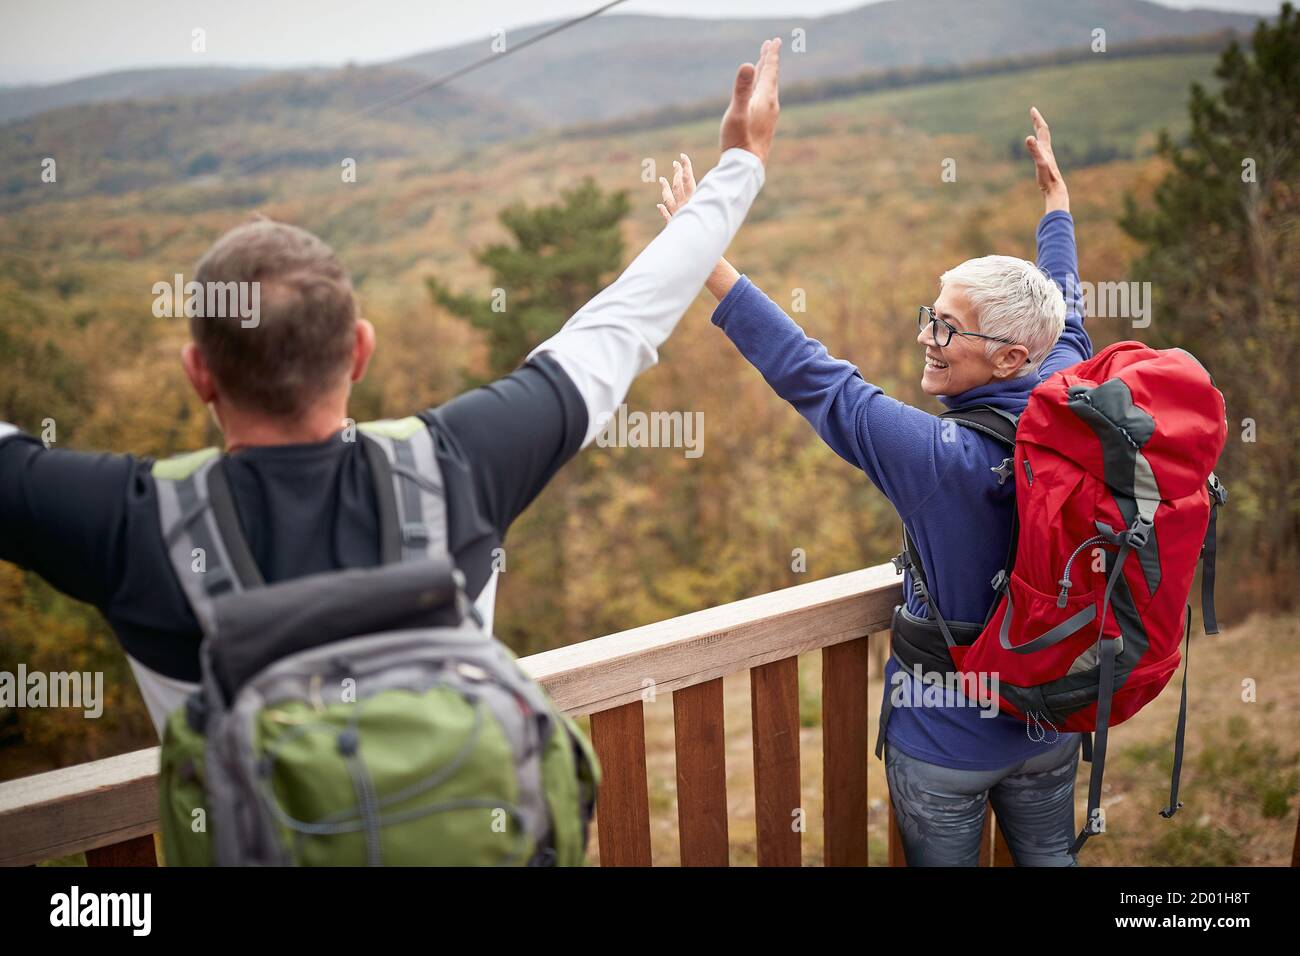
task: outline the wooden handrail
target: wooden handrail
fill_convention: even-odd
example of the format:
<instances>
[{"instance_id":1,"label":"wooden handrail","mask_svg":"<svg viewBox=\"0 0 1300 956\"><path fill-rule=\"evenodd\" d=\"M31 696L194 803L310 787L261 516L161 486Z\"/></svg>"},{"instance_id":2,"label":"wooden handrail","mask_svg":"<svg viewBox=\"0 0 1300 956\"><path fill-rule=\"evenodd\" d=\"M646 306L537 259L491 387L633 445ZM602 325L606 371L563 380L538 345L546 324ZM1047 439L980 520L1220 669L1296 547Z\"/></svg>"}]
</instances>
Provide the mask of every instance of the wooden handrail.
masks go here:
<instances>
[{"instance_id":1,"label":"wooden handrail","mask_svg":"<svg viewBox=\"0 0 1300 956\"><path fill-rule=\"evenodd\" d=\"M521 666L545 687L558 706L572 715L593 714L640 701L652 685L656 693L668 693L886 629L901 594L900 579L888 564L795 586L520 659ZM157 773L160 750L156 747L0 783L0 865L22 865L117 844L155 832L158 827Z\"/></svg>"},{"instance_id":2,"label":"wooden handrail","mask_svg":"<svg viewBox=\"0 0 1300 956\"><path fill-rule=\"evenodd\" d=\"M158 828L158 790L159 748L155 747L17 779L0 784L0 865L19 866L114 845L155 832Z\"/></svg>"},{"instance_id":3,"label":"wooden handrail","mask_svg":"<svg viewBox=\"0 0 1300 956\"><path fill-rule=\"evenodd\" d=\"M892 565L884 564L772 592L527 657L520 661L526 672L543 684L557 705L572 715L589 714L642 700L652 685L658 695L885 630L890 626L893 608L901 599L901 581Z\"/></svg>"}]
</instances>

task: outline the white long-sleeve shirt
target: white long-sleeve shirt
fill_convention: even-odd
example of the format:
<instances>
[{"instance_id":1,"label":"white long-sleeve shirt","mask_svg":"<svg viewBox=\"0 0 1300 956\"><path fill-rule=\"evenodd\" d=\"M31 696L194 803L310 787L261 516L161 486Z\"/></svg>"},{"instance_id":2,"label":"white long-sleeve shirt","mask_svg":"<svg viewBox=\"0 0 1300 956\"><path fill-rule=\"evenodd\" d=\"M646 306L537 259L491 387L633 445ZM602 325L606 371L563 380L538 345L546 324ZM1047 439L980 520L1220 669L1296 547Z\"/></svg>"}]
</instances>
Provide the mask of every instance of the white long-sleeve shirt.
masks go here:
<instances>
[{"instance_id":1,"label":"white long-sleeve shirt","mask_svg":"<svg viewBox=\"0 0 1300 956\"><path fill-rule=\"evenodd\" d=\"M764 181L764 167L756 155L738 147L724 151L718 165L699 182L696 193L670 220L661 233L638 255L619 278L580 309L554 336L537 346L529 357L549 352L581 392L588 409L588 426L583 447L593 441L625 398L634 378L658 362L658 348L665 342L736 234Z\"/></svg>"}]
</instances>

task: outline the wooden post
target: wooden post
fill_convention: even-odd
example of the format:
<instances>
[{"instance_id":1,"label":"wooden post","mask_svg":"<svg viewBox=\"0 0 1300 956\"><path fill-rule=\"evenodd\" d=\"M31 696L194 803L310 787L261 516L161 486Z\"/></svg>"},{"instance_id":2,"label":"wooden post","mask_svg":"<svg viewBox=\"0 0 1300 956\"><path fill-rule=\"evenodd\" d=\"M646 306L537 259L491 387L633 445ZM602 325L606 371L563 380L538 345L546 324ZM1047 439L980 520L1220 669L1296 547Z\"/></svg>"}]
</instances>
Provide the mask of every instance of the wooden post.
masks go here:
<instances>
[{"instance_id":1,"label":"wooden post","mask_svg":"<svg viewBox=\"0 0 1300 956\"><path fill-rule=\"evenodd\" d=\"M822 652L823 802L826 866L866 866L868 861L867 770L870 756L868 740L867 683L869 653L868 637L826 647Z\"/></svg>"},{"instance_id":2,"label":"wooden post","mask_svg":"<svg viewBox=\"0 0 1300 956\"><path fill-rule=\"evenodd\" d=\"M673 698L680 856L682 866L728 866L728 818L725 752L723 678L718 678L674 692Z\"/></svg>"},{"instance_id":3,"label":"wooden post","mask_svg":"<svg viewBox=\"0 0 1300 956\"><path fill-rule=\"evenodd\" d=\"M592 741L601 765L602 779L598 800L597 823L601 866L651 866L651 851L643 707L640 700L591 715Z\"/></svg>"},{"instance_id":4,"label":"wooden post","mask_svg":"<svg viewBox=\"0 0 1300 956\"><path fill-rule=\"evenodd\" d=\"M1297 820L1297 828L1295 840L1293 846L1293 852L1291 865L1294 867L1300 867L1300 819Z\"/></svg>"},{"instance_id":5,"label":"wooden post","mask_svg":"<svg viewBox=\"0 0 1300 956\"><path fill-rule=\"evenodd\" d=\"M790 657L750 669L758 866L801 866L801 831L795 827L795 812L801 808L800 781L798 670L798 657Z\"/></svg>"},{"instance_id":6,"label":"wooden post","mask_svg":"<svg viewBox=\"0 0 1300 956\"><path fill-rule=\"evenodd\" d=\"M118 843L85 851L87 867L156 867L158 863L154 837L151 833Z\"/></svg>"}]
</instances>

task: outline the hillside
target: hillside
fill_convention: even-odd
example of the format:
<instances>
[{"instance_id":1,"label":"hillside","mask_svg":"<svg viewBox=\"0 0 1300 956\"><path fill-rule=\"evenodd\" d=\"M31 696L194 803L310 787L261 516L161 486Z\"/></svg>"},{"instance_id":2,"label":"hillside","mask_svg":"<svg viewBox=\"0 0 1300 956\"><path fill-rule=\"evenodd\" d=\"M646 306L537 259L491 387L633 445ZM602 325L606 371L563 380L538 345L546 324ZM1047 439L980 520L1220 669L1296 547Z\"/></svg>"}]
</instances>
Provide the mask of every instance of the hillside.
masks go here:
<instances>
[{"instance_id":1,"label":"hillside","mask_svg":"<svg viewBox=\"0 0 1300 956\"><path fill-rule=\"evenodd\" d=\"M492 144L549 134L547 125L484 93L468 95L451 87L425 92L378 111L374 108L420 84L415 72L350 68L341 71L278 75L241 88L209 96L71 107L9 125L0 151L0 212L52 199L127 192L181 182L197 187L189 203L217 209L227 197L238 203L257 202L269 195L252 183L268 171L311 175L326 170L336 173L344 157L369 166L373 161L404 158L447 165ZM1169 105L1188 77L1229 42L1230 32L1196 37L1164 39L1114 47L1103 58L1089 52L1041 54L959 66L931 66L862 73L837 79L784 84L783 100L787 105L822 104L833 111L852 107L854 98L875 91L912 89L911 95L928 102L937 90L948 105L937 103L934 113L921 113L965 130L981 110L968 108L980 90L1014 91L1020 75L1060 67L1105 65L1105 71L1082 71L1081 76L1123 75L1129 61L1166 62L1169 68L1135 89L1131 102ZM579 124L559 131L562 136L596 139L702 121L715 124L726 98L707 98L682 107L669 106L615 120ZM1075 163L1134 156L1138 142L1095 144L1082 152L1077 142L1066 155ZM56 187L33 175L47 157L56 159L60 173ZM1121 110L1130 132L1161 118ZM987 106L1005 116L1009 107L1018 131L1018 105L990 97ZM972 95L963 92L972 80L993 80L994 87L974 86ZM725 91L724 73L710 87ZM1011 149L1018 150L1018 133L1009 139ZM1110 116L1098 125L1115 127Z\"/></svg>"},{"instance_id":2,"label":"hillside","mask_svg":"<svg viewBox=\"0 0 1300 956\"><path fill-rule=\"evenodd\" d=\"M0 150L5 170L0 176L0 208L20 206L46 198L53 190L39 178L42 160L51 156L59 166L59 195L117 194L183 180L208 188L215 173L239 181L251 172L305 166L338 170L343 157L361 161L406 156L445 158L468 143L489 143L528 134L536 125L513 108L447 88L416 97L374 117L357 117L359 112L418 85L420 76L399 70L349 69L321 74L289 73L220 93L147 102L131 101L71 107L7 125Z\"/></svg>"},{"instance_id":3,"label":"hillside","mask_svg":"<svg viewBox=\"0 0 1300 956\"><path fill-rule=\"evenodd\" d=\"M757 20L685 19L609 14L549 39L542 45L457 82L465 92L504 98L553 125L600 120L698 100L745 59L752 58L756 37L785 36L788 50L781 67L785 85L905 67L957 65L1055 51L1088 50L1094 28L1105 28L1108 47L1161 38L1201 35L1229 28L1248 33L1258 18L1208 10L1178 10L1139 0L891 0L820 18L795 16ZM402 59L392 65L435 76L483 56L486 43L472 43ZM508 41L517 44L552 24L507 31ZM794 28L805 30L806 52L798 53L789 45Z\"/></svg>"},{"instance_id":4,"label":"hillside","mask_svg":"<svg viewBox=\"0 0 1300 956\"><path fill-rule=\"evenodd\" d=\"M888 0L836 14L818 17L704 19L620 14L617 9L458 81L455 88L466 95L506 102L538 124L557 126L604 120L697 101L752 52L759 38L780 35L791 41L795 28L804 30L805 52L790 51L782 68L790 84L903 68L960 65L1049 52L1089 49L1094 28L1105 28L1109 47L1155 39L1201 35L1227 29L1248 33L1257 17L1209 10L1181 10L1138 0ZM0 124L66 106L129 100L153 100L225 92L271 74L309 76L323 72L203 67L124 70L51 85L0 89ZM488 54L488 37L480 40L423 52L378 65L379 70L408 70L426 77L439 76ZM506 40L512 48L556 24L551 21L507 29Z\"/></svg>"},{"instance_id":5,"label":"hillside","mask_svg":"<svg viewBox=\"0 0 1300 956\"><path fill-rule=\"evenodd\" d=\"M0 87L0 124L69 106L127 100L144 100L214 93L236 88L276 72L269 69L213 67L157 68L117 71L54 84Z\"/></svg>"},{"instance_id":6,"label":"hillside","mask_svg":"<svg viewBox=\"0 0 1300 956\"><path fill-rule=\"evenodd\" d=\"M624 228L629 256L659 231L655 189L640 180L643 159L665 164L685 149L702 174L717 158L715 119L613 135L492 145L444 159L393 159L365 165L356 183L343 184L335 168L250 175L202 190L187 182L49 201L7 214L0 235L0 417L38 431L45 416L56 419L61 446L165 455L211 442L208 416L192 397L176 359L186 326L151 316L152 283L187 270L214 238L255 210L307 227L332 243L352 272L365 315L376 324L380 346L371 372L353 396L357 420L403 415L446 399L464 387L465 372L482 373L483 348L474 330L432 306L422 280L433 274L459 290L482 290L487 277L471 253L503 235L496 214L512 202L543 203L588 174L607 190L628 190L634 208ZM1028 162L1011 156L1009 141L1023 135L1029 103L1044 109L1063 157L1109 148L1126 157L1067 167L1086 280L1126 279L1132 246L1115 224L1125 189L1149 190L1156 165L1144 148L1159 123L1182 130L1187 82L1212 78L1210 55L1090 62L869 94L784 109L767 185L728 255L775 300L788 306L795 288L806 293L805 328L891 393L922 405L913 319L917 303L933 300L936 275L965 257L994 251L1028 257L1041 206ZM661 354L661 365L636 382L628 407L700 410L706 418L707 453L691 462L669 450L591 449L574 477L581 503L562 537L569 572L558 583L527 512L506 541L511 559L496 613L500 637L522 654L887 560L896 548L897 520L868 482L828 451L708 322L712 303L701 295ZM131 749L152 733L124 662L98 615L5 565L0 568L0 667L56 670L71 652L85 669L104 669L108 705L89 738L84 723L59 711L0 720L0 777ZM1112 319L1089 328L1097 346L1134 333ZM559 605L570 622L563 631L534 627ZM939 164L948 156L959 162L957 183L942 183ZM807 576L789 570L794 546L808 554ZM1222 581L1241 570L1226 551L1219 560ZM1231 594L1224 595L1220 613L1232 622ZM537 508L565 489L546 491Z\"/></svg>"},{"instance_id":7,"label":"hillside","mask_svg":"<svg viewBox=\"0 0 1300 956\"><path fill-rule=\"evenodd\" d=\"M255 201L264 194L248 184L250 172L337 169L345 157L364 163L401 157L445 164L467 151L557 128L606 124L606 131L668 125L698 116L712 117L737 61L752 57L757 38L802 30L801 49L791 38L782 80L792 102L832 99L876 86L923 85L956 73L1012 72L1042 65L1043 58L1132 57L1153 43L1195 51L1223 46L1214 31L1246 30L1256 21L1249 16L1197 10L1176 10L1140 0L891 0L820 18L705 20L612 14L591 20L478 70L445 87L365 118L356 114L486 55L484 42L424 53L381 66L271 72L214 68L124 71L52 86L0 89L0 159L0 212L53 198L123 193L181 182ZM551 23L508 31L507 43L516 47ZM57 161L58 185L54 188L39 175L47 158ZM1092 30L1107 30L1107 54L1091 53ZM1092 160L1132 154L1123 150L1092 156ZM1011 50L1001 38L1020 38Z\"/></svg>"}]
</instances>

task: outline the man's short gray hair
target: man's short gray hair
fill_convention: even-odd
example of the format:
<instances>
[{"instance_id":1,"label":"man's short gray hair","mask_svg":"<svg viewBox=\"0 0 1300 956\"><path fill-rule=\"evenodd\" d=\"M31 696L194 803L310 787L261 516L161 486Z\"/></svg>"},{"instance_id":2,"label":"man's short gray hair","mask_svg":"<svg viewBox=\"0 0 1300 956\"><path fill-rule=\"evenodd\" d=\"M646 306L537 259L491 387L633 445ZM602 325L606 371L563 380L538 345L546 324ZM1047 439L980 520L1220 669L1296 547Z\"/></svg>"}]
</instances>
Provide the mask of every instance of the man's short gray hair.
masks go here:
<instances>
[{"instance_id":1,"label":"man's short gray hair","mask_svg":"<svg viewBox=\"0 0 1300 956\"><path fill-rule=\"evenodd\" d=\"M966 261L940 276L940 286L953 285L963 289L975 309L981 333L1022 345L1028 350L1028 363L1019 371L1018 376L1035 371L1063 332L1066 309L1063 295L1057 284L1035 264L1015 257L991 255ZM988 341L986 350L990 356L1005 343Z\"/></svg>"}]
</instances>

